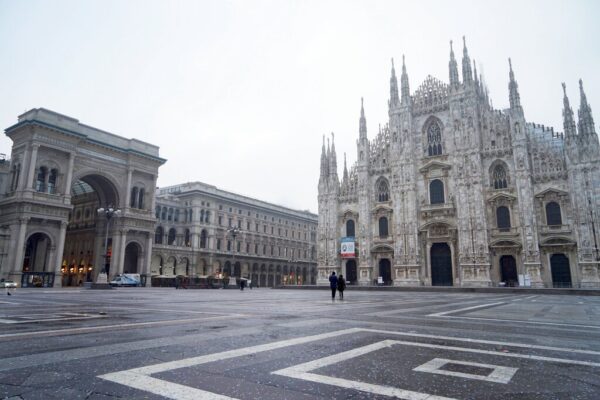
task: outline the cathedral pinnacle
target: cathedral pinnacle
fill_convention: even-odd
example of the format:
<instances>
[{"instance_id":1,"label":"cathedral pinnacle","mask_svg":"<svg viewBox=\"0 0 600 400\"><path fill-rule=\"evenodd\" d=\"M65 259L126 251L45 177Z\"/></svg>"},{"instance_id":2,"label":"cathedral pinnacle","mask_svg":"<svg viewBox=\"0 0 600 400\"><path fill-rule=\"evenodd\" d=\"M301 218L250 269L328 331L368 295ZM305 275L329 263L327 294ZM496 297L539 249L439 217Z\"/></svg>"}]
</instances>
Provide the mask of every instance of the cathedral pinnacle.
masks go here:
<instances>
[{"instance_id":1,"label":"cathedral pinnacle","mask_svg":"<svg viewBox=\"0 0 600 400\"><path fill-rule=\"evenodd\" d=\"M410 103L410 93L408 77L406 70L405 60L405 56L403 54L402 59L402 64L401 87L401 104L405 106L409 105Z\"/></svg>"},{"instance_id":2,"label":"cathedral pinnacle","mask_svg":"<svg viewBox=\"0 0 600 400\"><path fill-rule=\"evenodd\" d=\"M465 36L463 36L463 56L462 65L463 83L466 84L470 84L473 80L472 76L471 63L468 53Z\"/></svg>"},{"instance_id":3,"label":"cathedral pinnacle","mask_svg":"<svg viewBox=\"0 0 600 400\"><path fill-rule=\"evenodd\" d=\"M398 85L394 66L394 62L393 57L391 61L392 63L392 68L390 82L390 107L394 107L398 105L399 104L398 89Z\"/></svg>"},{"instance_id":4,"label":"cathedral pinnacle","mask_svg":"<svg viewBox=\"0 0 600 400\"><path fill-rule=\"evenodd\" d=\"M321 178L328 176L328 164L327 153L325 145L325 135L323 135L322 153L321 156L320 174Z\"/></svg>"},{"instance_id":5,"label":"cathedral pinnacle","mask_svg":"<svg viewBox=\"0 0 600 400\"><path fill-rule=\"evenodd\" d=\"M331 149L330 160L329 171L330 175L334 181L338 182L337 167L337 162L335 146L334 139L334 134L332 131L331 136Z\"/></svg>"},{"instance_id":6,"label":"cathedral pinnacle","mask_svg":"<svg viewBox=\"0 0 600 400\"><path fill-rule=\"evenodd\" d=\"M591 135L595 134L595 128L591 110L591 108L588 103L583 87L582 79L579 80L580 96L580 107L578 111L578 118L579 116L578 127L579 133L582 135Z\"/></svg>"},{"instance_id":7,"label":"cathedral pinnacle","mask_svg":"<svg viewBox=\"0 0 600 400\"><path fill-rule=\"evenodd\" d=\"M364 106L363 99L361 96L361 113L359 121L359 138L362 139L366 139L367 137L367 133L366 120L364 110Z\"/></svg>"},{"instance_id":8,"label":"cathedral pinnacle","mask_svg":"<svg viewBox=\"0 0 600 400\"><path fill-rule=\"evenodd\" d=\"M348 173L346 159L346 154L344 151L344 163L343 178L343 182L347 182L348 180Z\"/></svg>"},{"instance_id":9,"label":"cathedral pinnacle","mask_svg":"<svg viewBox=\"0 0 600 400\"><path fill-rule=\"evenodd\" d=\"M450 42L450 54L449 69L449 73L450 85L456 88L459 84L459 77L458 73L457 64L453 50L452 45L452 39Z\"/></svg>"},{"instance_id":10,"label":"cathedral pinnacle","mask_svg":"<svg viewBox=\"0 0 600 400\"><path fill-rule=\"evenodd\" d=\"M575 137L577 133L576 127L574 119L573 111L570 105L569 100L567 96L565 83L563 81L562 85L564 94L563 103L563 126L565 135L567 139Z\"/></svg>"},{"instance_id":11,"label":"cathedral pinnacle","mask_svg":"<svg viewBox=\"0 0 600 400\"><path fill-rule=\"evenodd\" d=\"M513 72L511 59L509 57L509 96L510 108L514 110L521 109L520 96L518 90L518 85L514 77L514 72Z\"/></svg>"}]
</instances>

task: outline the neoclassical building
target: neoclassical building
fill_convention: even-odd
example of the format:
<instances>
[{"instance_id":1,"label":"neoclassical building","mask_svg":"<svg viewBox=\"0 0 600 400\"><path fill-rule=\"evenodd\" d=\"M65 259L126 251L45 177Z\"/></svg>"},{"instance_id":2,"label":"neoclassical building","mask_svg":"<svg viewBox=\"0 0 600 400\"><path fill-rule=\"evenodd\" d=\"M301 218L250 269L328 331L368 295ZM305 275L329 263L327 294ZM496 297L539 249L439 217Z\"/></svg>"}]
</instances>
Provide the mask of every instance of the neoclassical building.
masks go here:
<instances>
[{"instance_id":1,"label":"neoclassical building","mask_svg":"<svg viewBox=\"0 0 600 400\"><path fill-rule=\"evenodd\" d=\"M134 139L129 139L82 124L76 119L41 108L31 110L18 117L18 123L6 129L6 134L13 142L10 163L3 161L0 171L0 277L14 280L25 286L75 286L87 281L95 281L99 272L108 266L110 276L127 271L149 274L155 228L154 207L154 192L159 167L166 161L159 157L159 147ZM98 208L120 210L109 219L106 212L99 213Z\"/></svg>"},{"instance_id":2,"label":"neoclassical building","mask_svg":"<svg viewBox=\"0 0 600 400\"><path fill-rule=\"evenodd\" d=\"M485 286L530 284L535 287L599 287L600 149L590 106L579 80L580 104L576 118L563 83L563 132L526 120L513 70L509 60L509 109L500 110L492 108L487 89L471 61L465 44L463 50L461 78L451 43L449 66L449 80L445 82L429 76L414 93L410 91L407 70L403 59L399 91L393 60L390 82L389 119L372 140L368 139L364 108L361 104L356 162L348 171L345 158L341 182L337 172L337 157L332 135L331 144L323 142L318 190L319 213L318 246L318 284L327 284L327 277L333 271L344 274L350 282L367 285L377 282L402 286L425 285Z\"/></svg>"},{"instance_id":3,"label":"neoclassical building","mask_svg":"<svg viewBox=\"0 0 600 400\"><path fill-rule=\"evenodd\" d=\"M317 216L307 211L298 211L234 193L200 182L191 182L157 189L155 212L156 224L151 269L151 274L164 276L183 275L218 275L250 278L255 283L262 287L283 284L315 284L317 276L316 249Z\"/></svg>"}]
</instances>

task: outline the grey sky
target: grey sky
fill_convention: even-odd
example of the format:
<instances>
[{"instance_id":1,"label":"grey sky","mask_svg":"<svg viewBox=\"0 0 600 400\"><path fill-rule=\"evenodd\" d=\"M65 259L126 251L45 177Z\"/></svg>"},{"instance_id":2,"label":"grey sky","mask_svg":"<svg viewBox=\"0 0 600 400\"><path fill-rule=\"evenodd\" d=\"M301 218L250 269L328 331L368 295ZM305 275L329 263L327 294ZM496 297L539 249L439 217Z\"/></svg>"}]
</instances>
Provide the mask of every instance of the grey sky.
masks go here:
<instances>
[{"instance_id":1,"label":"grey sky","mask_svg":"<svg viewBox=\"0 0 600 400\"><path fill-rule=\"evenodd\" d=\"M386 124L391 57L399 67L405 53L412 93L429 74L448 81L449 40L454 40L456 56L462 56L462 35L466 35L469 53L484 74L495 108L508 107L508 56L512 59L527 120L562 129L562 81L566 82L572 106L579 107L578 78L582 78L596 121L600 126L600 44L600 3L596 1L431 1L420 2L376 1L0 1L0 125L5 128L15 123L19 114L33 107L44 107L79 119L83 123L127 137L134 137L160 146L161 156L169 160L160 170L159 187L198 180L235 192L298 209L317 211L317 186L322 135L335 131L340 173L346 151L350 168L356 157L360 97L364 96L369 139L374 137L380 124ZM10 154L11 141L3 135L0 139L0 152Z\"/></svg>"}]
</instances>

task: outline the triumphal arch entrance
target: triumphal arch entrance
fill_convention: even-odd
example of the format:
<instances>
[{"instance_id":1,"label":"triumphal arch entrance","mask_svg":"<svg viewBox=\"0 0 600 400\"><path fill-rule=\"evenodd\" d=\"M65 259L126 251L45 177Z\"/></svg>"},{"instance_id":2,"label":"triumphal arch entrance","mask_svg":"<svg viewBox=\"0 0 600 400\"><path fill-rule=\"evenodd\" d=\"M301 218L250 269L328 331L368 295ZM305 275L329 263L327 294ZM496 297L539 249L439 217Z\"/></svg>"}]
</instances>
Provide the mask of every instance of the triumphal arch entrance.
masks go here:
<instances>
[{"instance_id":1,"label":"triumphal arch entrance","mask_svg":"<svg viewBox=\"0 0 600 400\"><path fill-rule=\"evenodd\" d=\"M99 272L105 270L110 277L123 272L149 274L155 223L154 212L154 195L159 166L167 161L159 157L159 147L134 139L128 139L82 124L76 119L41 108L31 110L19 116L18 123L6 129L6 133L13 141L9 170L1 183L0 218L5 258L1 263L0 278L11 279L25 286L76 286L95 281Z\"/></svg>"}]
</instances>

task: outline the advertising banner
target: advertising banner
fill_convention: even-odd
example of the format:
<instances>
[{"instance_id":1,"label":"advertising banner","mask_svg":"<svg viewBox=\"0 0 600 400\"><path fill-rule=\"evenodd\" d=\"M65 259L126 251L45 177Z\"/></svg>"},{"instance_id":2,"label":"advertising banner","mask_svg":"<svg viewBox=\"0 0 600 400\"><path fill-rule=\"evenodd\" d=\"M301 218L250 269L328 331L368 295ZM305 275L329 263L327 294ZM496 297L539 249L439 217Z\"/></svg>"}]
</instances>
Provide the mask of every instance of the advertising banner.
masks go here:
<instances>
[{"instance_id":1,"label":"advertising banner","mask_svg":"<svg viewBox=\"0 0 600 400\"><path fill-rule=\"evenodd\" d=\"M342 238L341 239L341 257L344 258L355 258L355 241L354 237L344 237Z\"/></svg>"}]
</instances>

